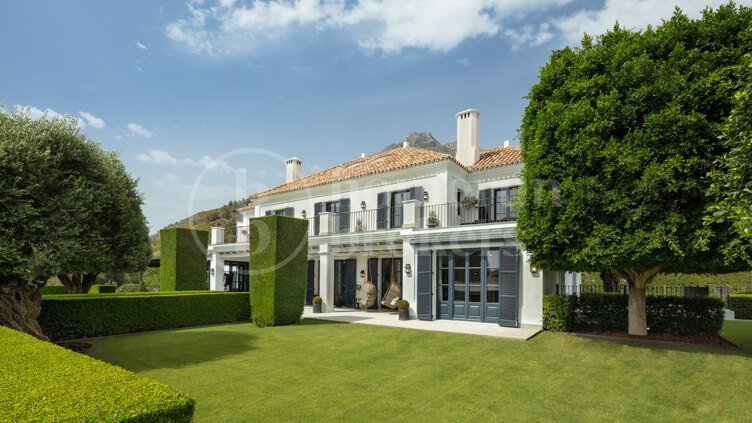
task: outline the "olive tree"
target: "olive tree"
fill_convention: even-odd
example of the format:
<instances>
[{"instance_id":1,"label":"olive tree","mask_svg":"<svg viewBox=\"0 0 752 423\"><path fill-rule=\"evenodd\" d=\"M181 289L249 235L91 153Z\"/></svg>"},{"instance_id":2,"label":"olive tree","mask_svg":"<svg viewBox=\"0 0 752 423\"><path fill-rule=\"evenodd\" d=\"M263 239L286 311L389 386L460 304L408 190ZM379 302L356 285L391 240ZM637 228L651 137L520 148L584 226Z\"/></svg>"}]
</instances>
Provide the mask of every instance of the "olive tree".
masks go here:
<instances>
[{"instance_id":1,"label":"olive tree","mask_svg":"<svg viewBox=\"0 0 752 423\"><path fill-rule=\"evenodd\" d=\"M37 321L41 308L39 289L53 275L89 281L90 275L111 269L140 267L146 260L146 225L141 209L142 200L136 189L136 182L126 172L115 153L107 152L80 132L73 117L31 119L27 111L12 111L0 106L0 237L0 324L46 339Z\"/></svg>"},{"instance_id":2,"label":"olive tree","mask_svg":"<svg viewBox=\"0 0 752 423\"><path fill-rule=\"evenodd\" d=\"M540 71L539 80L530 90L520 132L525 167L522 173L524 184L518 220L518 236L538 267L554 270L612 272L626 281L629 287L629 334L646 335L645 287L658 272L689 273L717 273L743 270L748 264L735 255L725 256L721 250L730 244L728 222L702 223L708 204L708 173L718 158L729 152L729 147L718 141L725 118L730 114L743 56L750 51L751 9L728 4L715 10L706 9L701 19L691 20L678 10L658 27L636 32L617 26L595 39L586 35L580 47L555 50Z\"/></svg>"}]
</instances>

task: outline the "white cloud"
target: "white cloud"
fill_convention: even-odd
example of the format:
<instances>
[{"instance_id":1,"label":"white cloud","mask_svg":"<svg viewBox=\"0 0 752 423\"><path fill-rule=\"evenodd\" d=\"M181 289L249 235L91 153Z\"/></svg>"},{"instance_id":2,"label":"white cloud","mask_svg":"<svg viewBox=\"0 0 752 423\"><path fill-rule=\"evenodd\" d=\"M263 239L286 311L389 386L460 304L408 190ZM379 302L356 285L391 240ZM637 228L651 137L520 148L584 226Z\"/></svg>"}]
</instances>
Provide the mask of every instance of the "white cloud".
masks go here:
<instances>
[{"instance_id":1,"label":"white cloud","mask_svg":"<svg viewBox=\"0 0 752 423\"><path fill-rule=\"evenodd\" d=\"M105 124L104 120L84 111L78 111L78 115L83 119L80 120L86 122L85 126L89 126L98 129L104 128Z\"/></svg>"},{"instance_id":2,"label":"white cloud","mask_svg":"<svg viewBox=\"0 0 752 423\"><path fill-rule=\"evenodd\" d=\"M653 0L606 0L602 7L580 10L568 16L556 19L552 22L552 26L556 29L563 44L578 46L585 32L591 35L599 35L612 28L617 20L621 26L631 29L638 30L643 29L650 25L656 26L661 24L662 19L666 20L670 19L674 12L675 6L681 7L683 13L692 18L699 18L706 5L715 8L729 2L726 0L677 0L673 1Z\"/></svg>"},{"instance_id":3,"label":"white cloud","mask_svg":"<svg viewBox=\"0 0 752 423\"><path fill-rule=\"evenodd\" d=\"M126 126L131 133L131 134L145 138L149 138L149 137L153 136L153 133L149 131L142 126L138 124L134 123L130 123Z\"/></svg>"},{"instance_id":4,"label":"white cloud","mask_svg":"<svg viewBox=\"0 0 752 423\"><path fill-rule=\"evenodd\" d=\"M106 125L104 120L84 111L78 111L76 115L78 127L83 130L88 127L96 129L102 129ZM44 116L51 118L61 119L65 116L50 108L42 110L33 106L28 106L14 105L17 110L23 109L27 110L31 119L38 119Z\"/></svg>"},{"instance_id":5,"label":"white cloud","mask_svg":"<svg viewBox=\"0 0 752 423\"><path fill-rule=\"evenodd\" d=\"M134 65L134 67L133 68L139 72L143 72L143 69L138 65Z\"/></svg>"},{"instance_id":6,"label":"white cloud","mask_svg":"<svg viewBox=\"0 0 752 423\"><path fill-rule=\"evenodd\" d=\"M464 67L468 67L470 66L470 62L468 58L460 58L455 60L457 63Z\"/></svg>"},{"instance_id":7,"label":"white cloud","mask_svg":"<svg viewBox=\"0 0 752 423\"><path fill-rule=\"evenodd\" d=\"M149 50L149 48L145 45L140 42L141 41L136 40L136 44L137 48L144 50Z\"/></svg>"},{"instance_id":8,"label":"white cloud","mask_svg":"<svg viewBox=\"0 0 752 423\"><path fill-rule=\"evenodd\" d=\"M179 159L174 157L169 153L162 150L152 149L147 153L141 153L136 155L136 159L143 162L149 163L169 165L186 165L213 170L218 170L226 172L234 172L238 169L233 168L230 164L223 160L215 159L207 155L205 155L198 159L187 158ZM170 175L175 176L168 173L168 179L171 179Z\"/></svg>"},{"instance_id":9,"label":"white cloud","mask_svg":"<svg viewBox=\"0 0 752 423\"><path fill-rule=\"evenodd\" d=\"M570 2L570 0L360 0L354 3L337 0L281 0L237 2L233 0L219 1L207 4L202 1L190 0L187 5L188 15L166 25L166 35L180 46L192 52L213 55L228 55L251 52L264 44L286 36L296 30L306 28L321 32L326 30L347 29L355 33L355 42L365 50L392 53L407 48L417 48L443 52L451 50L467 39L482 36L491 36L499 34L505 21L516 21L524 12L549 10Z\"/></svg>"},{"instance_id":10,"label":"white cloud","mask_svg":"<svg viewBox=\"0 0 752 423\"><path fill-rule=\"evenodd\" d=\"M253 53L264 46L304 30L317 32L345 30L354 43L370 52L397 53L409 47L439 52L450 51L466 40L479 37L505 37L514 48L540 45L554 41L559 44L577 45L585 32L595 36L611 28L617 20L627 28L642 29L649 24L656 25L672 16L675 3L690 17L697 18L706 6L716 7L728 0L605 0L597 2L584 2L580 9L561 16L561 7L573 0L295 0L212 0L188 0L186 15L166 26L166 35L179 46L193 53L217 56Z\"/></svg>"}]
</instances>

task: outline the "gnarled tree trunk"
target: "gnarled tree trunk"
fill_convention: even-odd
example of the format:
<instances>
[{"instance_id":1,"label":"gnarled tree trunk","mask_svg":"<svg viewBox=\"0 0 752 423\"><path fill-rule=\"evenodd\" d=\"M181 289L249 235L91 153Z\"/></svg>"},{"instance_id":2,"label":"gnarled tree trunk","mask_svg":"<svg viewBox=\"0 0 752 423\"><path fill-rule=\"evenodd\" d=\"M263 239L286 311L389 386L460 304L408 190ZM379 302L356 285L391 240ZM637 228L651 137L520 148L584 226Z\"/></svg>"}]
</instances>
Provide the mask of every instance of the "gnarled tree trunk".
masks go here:
<instances>
[{"instance_id":1,"label":"gnarled tree trunk","mask_svg":"<svg viewBox=\"0 0 752 423\"><path fill-rule=\"evenodd\" d=\"M57 277L66 289L69 294L83 294L88 293L96 280L98 274L90 274L75 274L71 275L63 274L58 274Z\"/></svg>"},{"instance_id":2,"label":"gnarled tree trunk","mask_svg":"<svg viewBox=\"0 0 752 423\"><path fill-rule=\"evenodd\" d=\"M44 335L37 319L41 311L41 295L37 286L30 286L26 282L18 280L4 280L0 282L0 325L30 334L42 340L49 341L48 337Z\"/></svg>"},{"instance_id":3,"label":"gnarled tree trunk","mask_svg":"<svg viewBox=\"0 0 752 423\"><path fill-rule=\"evenodd\" d=\"M628 312L628 333L632 335L647 336L646 307L646 286L659 271L661 267L654 267L649 269L627 269L613 272L618 276L626 280L629 287Z\"/></svg>"},{"instance_id":4,"label":"gnarled tree trunk","mask_svg":"<svg viewBox=\"0 0 752 423\"><path fill-rule=\"evenodd\" d=\"M604 292L619 292L619 276L612 272L601 272L600 277L603 283Z\"/></svg>"}]
</instances>

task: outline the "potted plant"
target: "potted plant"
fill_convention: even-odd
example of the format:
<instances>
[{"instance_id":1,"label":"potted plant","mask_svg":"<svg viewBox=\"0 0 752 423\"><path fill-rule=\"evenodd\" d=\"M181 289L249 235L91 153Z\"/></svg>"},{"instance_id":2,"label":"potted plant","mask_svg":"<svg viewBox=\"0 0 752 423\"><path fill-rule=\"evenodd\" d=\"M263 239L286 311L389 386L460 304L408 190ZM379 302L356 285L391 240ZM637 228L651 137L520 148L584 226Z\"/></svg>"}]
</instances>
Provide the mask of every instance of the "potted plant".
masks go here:
<instances>
[{"instance_id":1,"label":"potted plant","mask_svg":"<svg viewBox=\"0 0 752 423\"><path fill-rule=\"evenodd\" d=\"M466 209L470 209L476 207L476 206L478 202L477 198L474 196L465 196L462 200L461 202L462 206Z\"/></svg>"},{"instance_id":2,"label":"potted plant","mask_svg":"<svg viewBox=\"0 0 752 423\"><path fill-rule=\"evenodd\" d=\"M363 230L363 224L361 219L357 219L355 227L355 231L358 232L362 232Z\"/></svg>"},{"instance_id":3,"label":"potted plant","mask_svg":"<svg viewBox=\"0 0 752 423\"><path fill-rule=\"evenodd\" d=\"M427 225L430 228L434 228L439 226L440 222L437 216L435 211L431 211L428 218Z\"/></svg>"},{"instance_id":4,"label":"potted plant","mask_svg":"<svg viewBox=\"0 0 752 423\"><path fill-rule=\"evenodd\" d=\"M321 313L322 311L322 307L323 299L319 296L315 296L312 301L313 303L313 312L316 313Z\"/></svg>"},{"instance_id":5,"label":"potted plant","mask_svg":"<svg viewBox=\"0 0 752 423\"><path fill-rule=\"evenodd\" d=\"M399 320L409 320L409 302L404 299L400 299L397 304L399 316Z\"/></svg>"}]
</instances>

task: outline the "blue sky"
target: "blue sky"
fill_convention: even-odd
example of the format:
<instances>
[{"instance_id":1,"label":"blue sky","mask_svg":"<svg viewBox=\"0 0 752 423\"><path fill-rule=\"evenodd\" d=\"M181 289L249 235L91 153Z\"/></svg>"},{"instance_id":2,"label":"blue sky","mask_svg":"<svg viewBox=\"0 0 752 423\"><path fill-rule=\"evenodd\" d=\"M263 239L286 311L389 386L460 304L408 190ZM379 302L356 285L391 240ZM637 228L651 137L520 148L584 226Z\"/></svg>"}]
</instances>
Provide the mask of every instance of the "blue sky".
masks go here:
<instances>
[{"instance_id":1,"label":"blue sky","mask_svg":"<svg viewBox=\"0 0 752 423\"><path fill-rule=\"evenodd\" d=\"M120 151L127 167L139 180L146 202L144 209L153 231L200 210L212 208L284 182L284 158L296 156L303 160L304 175L359 157L361 152L374 153L414 131L430 131L442 144L456 139L455 112L474 107L481 111L480 148L489 148L514 139L525 105L525 97L551 50L577 44L583 33L598 34L613 26L615 21L637 30L671 16L674 5L662 0L410 0L132 1L7 1L0 3L0 36L3 40L0 74L0 99L9 107L28 107L32 115L77 113L83 131L108 149ZM722 3L715 0L688 0L675 2L689 15L698 18L700 9Z\"/></svg>"}]
</instances>

